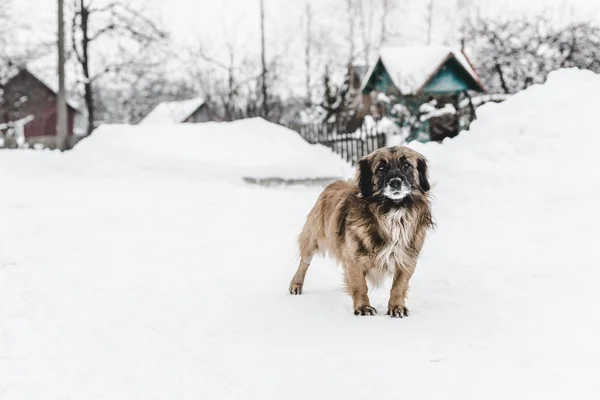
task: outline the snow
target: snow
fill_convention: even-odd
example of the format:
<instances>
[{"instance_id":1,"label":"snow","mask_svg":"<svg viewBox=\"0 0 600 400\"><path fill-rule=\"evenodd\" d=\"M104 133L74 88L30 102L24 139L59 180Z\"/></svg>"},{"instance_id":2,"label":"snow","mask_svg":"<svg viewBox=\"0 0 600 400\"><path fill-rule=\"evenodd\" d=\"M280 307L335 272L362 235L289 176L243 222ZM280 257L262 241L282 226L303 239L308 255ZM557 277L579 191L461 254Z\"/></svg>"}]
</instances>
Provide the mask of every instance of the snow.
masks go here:
<instances>
[{"instance_id":1,"label":"snow","mask_svg":"<svg viewBox=\"0 0 600 400\"><path fill-rule=\"evenodd\" d=\"M501 102L505 100L511 96L507 94L495 93L491 94L486 94L474 96L471 99L473 106L478 107L488 102ZM463 98L459 103L459 108L464 108L469 106L469 98Z\"/></svg>"},{"instance_id":2,"label":"snow","mask_svg":"<svg viewBox=\"0 0 600 400\"><path fill-rule=\"evenodd\" d=\"M597 373L600 367L599 263L600 214L595 212L600 196L597 123L594 110L600 98L600 77L587 71L565 70L552 74L545 85L533 87L502 102L483 105L471 130L441 144L410 144L429 157L437 229L428 237L407 299L413 315L400 321L384 316L387 299L386 290L374 291L370 299L381 315L355 318L349 297L342 290L340 273L332 261L315 257L301 297L288 295L287 286L296 268L296 236L322 187L264 188L212 175L235 157L228 155L192 164L194 151L169 143L163 155L154 150L156 134L126 129L121 154L107 144L120 128L112 127L85 141L71 153L22 151L2 152L0 159L0 220L0 391L3 400L24 399L397 399L401 397L421 399L597 399L600 395ZM236 125L242 131L229 142L255 131L245 122ZM234 130L214 124L214 129L234 136ZM264 127L264 121L253 120L248 123ZM135 141L143 151L131 150Z\"/></svg>"},{"instance_id":3,"label":"snow","mask_svg":"<svg viewBox=\"0 0 600 400\"><path fill-rule=\"evenodd\" d=\"M205 100L201 97L192 99L180 101L175 101L163 102L157 105L140 123L146 125L167 124L182 123L204 104Z\"/></svg>"},{"instance_id":4,"label":"snow","mask_svg":"<svg viewBox=\"0 0 600 400\"><path fill-rule=\"evenodd\" d=\"M379 59L382 62L394 84L400 91L403 95L412 95L417 93L428 81L436 71L449 56L453 55L461 64L470 75L479 83L479 78L466 57L460 50L447 46L408 46L406 47L384 47L380 50ZM363 80L363 90L375 67L374 65Z\"/></svg>"},{"instance_id":5,"label":"snow","mask_svg":"<svg viewBox=\"0 0 600 400\"><path fill-rule=\"evenodd\" d=\"M151 174L167 172L174 176L187 176L192 169L200 176L231 180L238 180L245 177L258 178L304 179L315 178L338 178L348 176L351 167L326 146L309 144L297 133L284 127L268 122L260 117L233 122L212 122L195 124L151 125L103 125L88 139L80 143L73 157L94 160L91 167L107 172L117 172L122 169L134 167L138 171Z\"/></svg>"},{"instance_id":6,"label":"snow","mask_svg":"<svg viewBox=\"0 0 600 400\"><path fill-rule=\"evenodd\" d=\"M364 139L369 136L376 136L383 133L388 136L393 135L397 135L402 132L401 128L391 119L385 116L380 118L375 119L370 115L366 115L363 122L362 126L356 130L353 134L354 137L360 139Z\"/></svg>"},{"instance_id":7,"label":"snow","mask_svg":"<svg viewBox=\"0 0 600 400\"><path fill-rule=\"evenodd\" d=\"M445 104L443 108L436 108L435 106L427 107L422 107L430 104L426 103L421 106L420 111L426 113L420 116L420 121L423 122L428 120L434 118L440 117L446 115L451 115L456 114L456 110L454 106L450 103Z\"/></svg>"},{"instance_id":8,"label":"snow","mask_svg":"<svg viewBox=\"0 0 600 400\"><path fill-rule=\"evenodd\" d=\"M392 100L384 93L380 92L377 94L376 101L376 102L381 103L387 104L391 104L392 102Z\"/></svg>"}]
</instances>

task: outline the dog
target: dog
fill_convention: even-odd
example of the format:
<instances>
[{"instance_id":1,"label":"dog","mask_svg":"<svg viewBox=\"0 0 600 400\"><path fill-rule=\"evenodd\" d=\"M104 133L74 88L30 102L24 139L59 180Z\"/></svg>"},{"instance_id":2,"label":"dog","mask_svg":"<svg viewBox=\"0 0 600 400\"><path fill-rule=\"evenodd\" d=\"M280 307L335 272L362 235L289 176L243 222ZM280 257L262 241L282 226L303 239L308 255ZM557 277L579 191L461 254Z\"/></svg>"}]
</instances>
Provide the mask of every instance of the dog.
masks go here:
<instances>
[{"instance_id":1,"label":"dog","mask_svg":"<svg viewBox=\"0 0 600 400\"><path fill-rule=\"evenodd\" d=\"M352 298L354 314L364 316L378 313L369 302L367 281L373 286L380 286L388 275L392 277L392 283L387 314L395 318L402 318L410 314L405 301L410 280L415 270L417 261L428 231L433 225L430 200L427 162L424 156L408 147L399 146L382 148L360 159L355 179L335 182L326 187L309 213L299 237L300 264L289 286L289 292L294 295L301 295L306 274L315 253L333 256L343 267L346 290Z\"/></svg>"}]
</instances>

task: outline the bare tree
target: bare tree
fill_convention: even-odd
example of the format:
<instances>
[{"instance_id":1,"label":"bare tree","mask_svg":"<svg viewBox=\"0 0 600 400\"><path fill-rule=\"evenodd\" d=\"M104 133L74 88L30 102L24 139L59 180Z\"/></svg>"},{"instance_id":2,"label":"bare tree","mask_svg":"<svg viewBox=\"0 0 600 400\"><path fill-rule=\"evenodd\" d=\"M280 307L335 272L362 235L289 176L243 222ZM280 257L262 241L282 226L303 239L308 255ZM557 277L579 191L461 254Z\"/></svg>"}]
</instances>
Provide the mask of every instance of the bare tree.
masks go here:
<instances>
[{"instance_id":1,"label":"bare tree","mask_svg":"<svg viewBox=\"0 0 600 400\"><path fill-rule=\"evenodd\" d=\"M380 41L379 39L380 47L384 45L387 39L388 32L387 31L387 18L390 11L390 1L388 0L383 0L382 7L382 11L380 23Z\"/></svg>"},{"instance_id":2,"label":"bare tree","mask_svg":"<svg viewBox=\"0 0 600 400\"><path fill-rule=\"evenodd\" d=\"M432 32L434 20L434 0L429 0L427 7L426 23L427 25L427 34L426 43L427 45L431 45L432 41Z\"/></svg>"},{"instance_id":3,"label":"bare tree","mask_svg":"<svg viewBox=\"0 0 600 400\"><path fill-rule=\"evenodd\" d=\"M576 67L600 72L600 25L589 22L574 22L559 27L551 18L541 15L534 19L526 18L505 20L477 18L469 22L466 28L466 38L473 53L478 72L492 92L514 93L537 83L543 83L550 72L559 68Z\"/></svg>"},{"instance_id":4,"label":"bare tree","mask_svg":"<svg viewBox=\"0 0 600 400\"><path fill-rule=\"evenodd\" d=\"M210 78L199 80L205 96L210 96L216 109L220 111L220 118L226 121L236 120L246 115L247 102L260 102L261 80L263 73L261 69L260 61L256 62L255 55L247 50L256 37L251 35L240 36L235 28L246 18L245 12L234 16L233 20L228 22L225 18L232 16L224 12L220 26L221 31L219 36L224 41L217 46L211 42L201 43L197 49L192 49L188 62L191 66L185 66L188 71L193 71L197 77ZM258 103L257 113L261 112L262 104Z\"/></svg>"},{"instance_id":5,"label":"bare tree","mask_svg":"<svg viewBox=\"0 0 600 400\"><path fill-rule=\"evenodd\" d=\"M355 39L356 12L355 4L353 0L347 0L348 27L349 29L347 38L348 40L349 51L349 55L348 62L351 69L354 62L356 48ZM328 76L328 74L325 75Z\"/></svg>"},{"instance_id":6,"label":"bare tree","mask_svg":"<svg viewBox=\"0 0 600 400\"><path fill-rule=\"evenodd\" d=\"M472 0L457 0L456 5L456 11L458 15L458 30L459 41L461 46L461 50L464 51L466 46L466 28L469 18L469 11L476 7Z\"/></svg>"},{"instance_id":7,"label":"bare tree","mask_svg":"<svg viewBox=\"0 0 600 400\"><path fill-rule=\"evenodd\" d=\"M140 10L133 9L126 2L112 1L99 6L94 0L73 0L72 7L72 49L83 75L84 99L88 114L88 135L94 130L95 116L94 82L108 72L121 70L131 65L136 53L166 37L165 33L149 18ZM100 46L96 45L105 40L112 41L112 48L117 48L119 54L102 65L100 60L105 57L100 55ZM93 69L97 64L102 66ZM95 56L98 61L93 61Z\"/></svg>"},{"instance_id":8,"label":"bare tree","mask_svg":"<svg viewBox=\"0 0 600 400\"><path fill-rule=\"evenodd\" d=\"M397 36L397 34L391 32L390 28L387 23L388 17L399 4L398 0L394 1L388 0L371 1L351 0L346 0L346 6L348 30L347 42L350 49L352 62L355 63L355 56L360 55L363 66L368 67L372 61L372 56L374 51L378 51L379 47L383 46L390 36ZM359 45L357 50L357 35Z\"/></svg>"},{"instance_id":9,"label":"bare tree","mask_svg":"<svg viewBox=\"0 0 600 400\"><path fill-rule=\"evenodd\" d=\"M2 79L3 75L5 75L8 68L9 60L7 53L7 48L9 41L8 37L10 32L11 27L10 8L10 0L0 0L0 104L1 102Z\"/></svg>"},{"instance_id":10,"label":"bare tree","mask_svg":"<svg viewBox=\"0 0 600 400\"><path fill-rule=\"evenodd\" d=\"M369 67L371 53L372 39L371 37L373 29L374 9L372 6L367 4L365 7L365 1L359 1L360 6L358 14L358 18L361 30L362 41L363 47L363 54L365 66Z\"/></svg>"},{"instance_id":11,"label":"bare tree","mask_svg":"<svg viewBox=\"0 0 600 400\"><path fill-rule=\"evenodd\" d=\"M239 118L240 114L240 108L238 99L244 85L250 82L257 80L262 74L254 75L243 79L239 78L248 67L249 63L247 57L238 58L235 46L232 41L228 41L225 46L226 52L226 61L222 61L215 57L210 55L205 49L201 48L195 55L209 65L203 69L206 71L215 68L225 73L225 77L224 82L220 80L217 73L213 81L214 85L211 89L214 100L218 102L219 107L222 111L221 117L226 121L232 121ZM205 93L209 93L208 88L208 84L204 81L204 87Z\"/></svg>"},{"instance_id":12,"label":"bare tree","mask_svg":"<svg viewBox=\"0 0 600 400\"><path fill-rule=\"evenodd\" d=\"M0 0L0 33L4 33L6 31L10 21L9 12L10 1L8 0Z\"/></svg>"},{"instance_id":13,"label":"bare tree","mask_svg":"<svg viewBox=\"0 0 600 400\"><path fill-rule=\"evenodd\" d=\"M166 42L164 46L154 47L146 52L138 55L139 61L134 62L125 70L119 73L109 73L102 80L102 84L95 85L95 116L97 121L106 121L122 123L137 123L145 116L160 102L167 101L188 99L199 96L198 83L202 77L196 75L195 65L189 66L173 62L178 55L170 51Z\"/></svg>"},{"instance_id":14,"label":"bare tree","mask_svg":"<svg viewBox=\"0 0 600 400\"><path fill-rule=\"evenodd\" d=\"M306 74L305 78L306 92L306 97L305 104L308 108L312 106L312 98L311 75L311 58L312 36L312 21L313 17L310 2L307 0L305 6L305 27L306 31L305 38L305 62Z\"/></svg>"},{"instance_id":15,"label":"bare tree","mask_svg":"<svg viewBox=\"0 0 600 400\"><path fill-rule=\"evenodd\" d=\"M260 0L260 21L261 43L261 65L262 69L261 76L261 83L262 105L262 116L267 119L269 115L269 101L267 75L266 49L265 40L265 19L264 4L264 0Z\"/></svg>"}]
</instances>

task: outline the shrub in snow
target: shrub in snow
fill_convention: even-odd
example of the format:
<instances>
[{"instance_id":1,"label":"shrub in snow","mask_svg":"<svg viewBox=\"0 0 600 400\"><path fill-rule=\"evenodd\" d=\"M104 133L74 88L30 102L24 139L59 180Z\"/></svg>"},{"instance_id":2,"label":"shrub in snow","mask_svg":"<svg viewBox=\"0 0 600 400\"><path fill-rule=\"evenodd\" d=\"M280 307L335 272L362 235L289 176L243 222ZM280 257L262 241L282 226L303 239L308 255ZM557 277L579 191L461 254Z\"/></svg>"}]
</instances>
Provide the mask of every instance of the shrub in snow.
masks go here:
<instances>
[{"instance_id":1,"label":"shrub in snow","mask_svg":"<svg viewBox=\"0 0 600 400\"><path fill-rule=\"evenodd\" d=\"M428 129L421 129L423 125L433 118L447 117L448 124L455 124L455 117L458 111L452 104L446 104L442 107L438 107L438 101L433 99L428 102L421 104L416 110L409 108L406 104L400 103L393 104L389 110L389 120L398 128L391 134L404 136L402 141L398 138L391 139L393 143L398 144L410 139L425 141L429 141ZM392 102L398 101L392 95Z\"/></svg>"},{"instance_id":2,"label":"shrub in snow","mask_svg":"<svg viewBox=\"0 0 600 400\"><path fill-rule=\"evenodd\" d=\"M567 67L576 67L600 72L600 25L594 22L579 21L566 23L557 22L554 18L541 15L534 18L529 17L513 18L477 18L467 21L465 28L465 40L474 56L475 67L490 92L508 94L517 92L537 83L543 83L551 71Z\"/></svg>"}]
</instances>

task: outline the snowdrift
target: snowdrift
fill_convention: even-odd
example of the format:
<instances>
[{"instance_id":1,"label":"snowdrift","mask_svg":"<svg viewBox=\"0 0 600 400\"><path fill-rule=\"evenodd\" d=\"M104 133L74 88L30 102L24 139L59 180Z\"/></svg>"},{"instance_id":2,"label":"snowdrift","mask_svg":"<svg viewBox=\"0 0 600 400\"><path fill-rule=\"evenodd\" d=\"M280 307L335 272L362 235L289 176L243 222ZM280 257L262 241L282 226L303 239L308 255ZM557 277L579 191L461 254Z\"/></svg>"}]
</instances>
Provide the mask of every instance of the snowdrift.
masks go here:
<instances>
[{"instance_id":1,"label":"snowdrift","mask_svg":"<svg viewBox=\"0 0 600 400\"><path fill-rule=\"evenodd\" d=\"M44 398L108 399L189 398L216 399L478 399L600 399L598 372L600 368L600 290L600 253L595 250L600 236L600 178L600 138L595 108L600 102L600 76L586 71L564 70L552 74L546 84L530 88L500 104L485 104L471 130L443 143L410 144L430 158L436 228L428 237L409 291L410 318L396 321L384 315L389 294L384 290L369 293L380 316L355 318L338 270L330 260L314 257L302 297L288 295L287 286L296 267L297 235L321 188L291 187L276 190L241 184L239 177L252 174L303 176L342 173L347 167L325 149L310 146L288 131L261 121L154 128L107 126L71 153L0 151L0 294L0 389L2 400ZM235 184L214 182L214 174L235 179ZM87 174L99 167L115 173Z\"/></svg>"},{"instance_id":2,"label":"snowdrift","mask_svg":"<svg viewBox=\"0 0 600 400\"><path fill-rule=\"evenodd\" d=\"M596 116L600 97L600 76L589 71L572 69L553 72L544 85L537 85L513 96L503 103L488 103L478 110L478 119L472 125L472 129L442 143L412 143L411 146L429 156L433 180L437 186L435 192L440 204L453 204L452 212L463 212L484 224L500 216L504 226L509 229L535 221L535 225L557 223L552 230L557 236L580 226L574 215L586 212L584 208L600 200L600 181L593 172L599 170L600 140ZM596 215L581 215L581 219L596 220ZM578 232L569 232L569 238L576 236ZM589 235L582 235L581 240L586 241ZM585 232L594 228L588 225Z\"/></svg>"},{"instance_id":3,"label":"snowdrift","mask_svg":"<svg viewBox=\"0 0 600 400\"><path fill-rule=\"evenodd\" d=\"M442 143L412 143L411 146L429 156L440 231L459 229L454 226L458 220L467 227L452 242L470 254L472 261L488 264L487 257L492 256L504 265L522 265L525 273L534 273L540 269L549 270L559 259L565 263L555 267L579 270L593 261L600 262L600 255L591 255L595 243L600 237L600 214L594 211L600 200L600 179L595 175L600 169L600 138L597 119L597 106L600 102L600 76L590 71L566 68L552 73L545 84L533 86L502 103L488 103L478 110L478 119L472 125L472 129ZM574 262L574 253L589 255Z\"/></svg>"},{"instance_id":4,"label":"snowdrift","mask_svg":"<svg viewBox=\"0 0 600 400\"><path fill-rule=\"evenodd\" d=\"M295 132L259 118L254 118L227 123L208 123L196 124L127 126L123 125L103 125L73 150L74 156L92 161L96 166L106 170L118 171L124 169L164 172L188 172L227 178L271 178L294 179L333 178L346 177L352 168L337 155L324 146L309 144Z\"/></svg>"},{"instance_id":5,"label":"snowdrift","mask_svg":"<svg viewBox=\"0 0 600 400\"><path fill-rule=\"evenodd\" d=\"M437 227L426 244L417 273L431 280L429 285L415 283L413 298L419 296L418 291L440 290L436 293L456 318L471 326L463 339L482 345L483 353L494 353L495 365L476 362L482 370L474 373L485 381L498 370L509 383L492 396L484 396L482 390L476 398L508 397L523 398L535 392L545 398L568 397L570 392L582 398L592 398L600 392L591 372L600 368L600 347L594 337L600 334L600 316L594 308L600 300L597 288L600 277L600 254L596 250L600 235L600 214L596 211L600 200L600 139L597 114L600 101L600 76L588 71L571 69L553 72L545 84L532 87L499 104L489 103L478 110L478 118L470 130L440 144L411 144L430 158L435 200L434 211ZM459 333L454 321L446 320L444 330Z\"/></svg>"},{"instance_id":6,"label":"snowdrift","mask_svg":"<svg viewBox=\"0 0 600 400\"><path fill-rule=\"evenodd\" d=\"M503 103L488 103L477 110L478 118L471 126L471 130L463 132L453 139L447 139L442 143L411 143L412 147L424 153L444 170L437 171L446 178L445 172L456 174L464 172L495 174L490 183L496 185L504 180L507 175L517 173L521 176L532 176L545 170L539 177L542 182L551 176L556 186L566 182L560 179L573 172L564 163L589 165L598 154L599 135L595 116L600 98L600 77L591 71L574 69L565 69L551 73L545 85L536 85L513 96Z\"/></svg>"}]
</instances>

